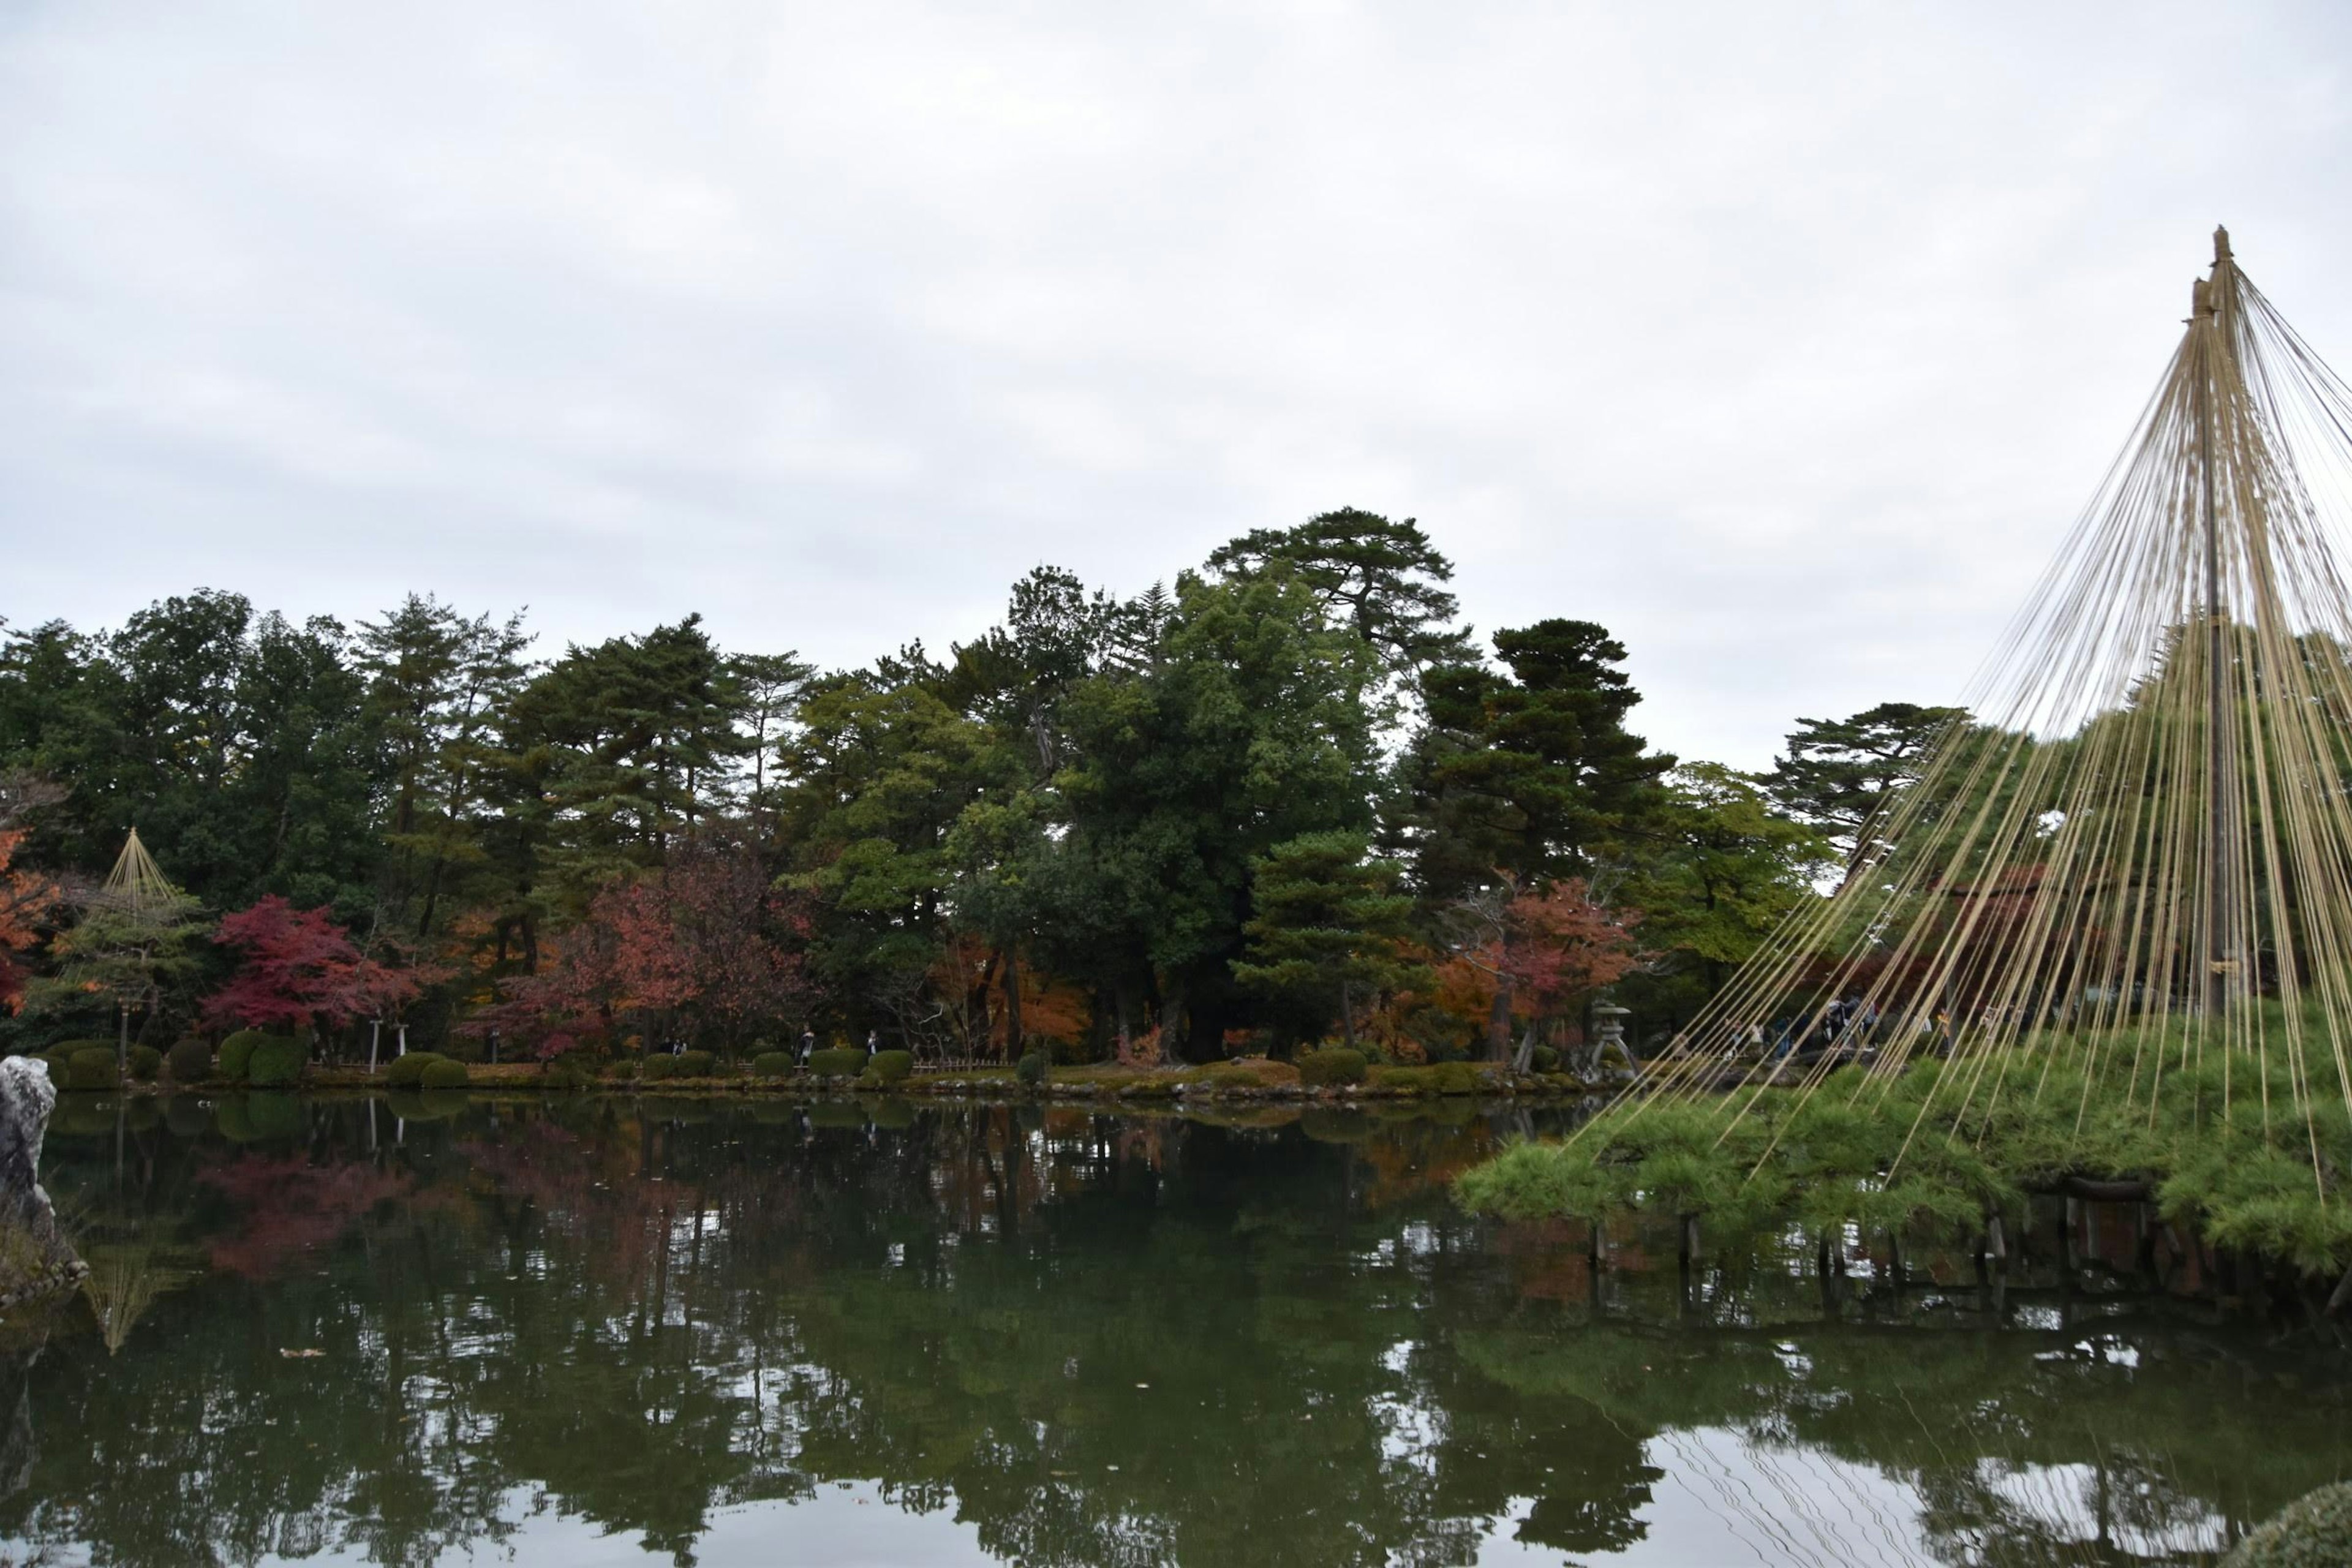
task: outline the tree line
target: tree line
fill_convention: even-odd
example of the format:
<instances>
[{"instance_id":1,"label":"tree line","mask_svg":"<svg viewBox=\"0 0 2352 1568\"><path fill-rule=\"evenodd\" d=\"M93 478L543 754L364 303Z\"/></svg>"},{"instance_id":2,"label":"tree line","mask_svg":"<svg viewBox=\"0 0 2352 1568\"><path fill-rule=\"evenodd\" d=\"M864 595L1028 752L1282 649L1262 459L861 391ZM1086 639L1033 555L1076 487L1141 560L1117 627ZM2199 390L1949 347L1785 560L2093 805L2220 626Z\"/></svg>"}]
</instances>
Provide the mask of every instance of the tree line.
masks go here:
<instances>
[{"instance_id":1,"label":"tree line","mask_svg":"<svg viewBox=\"0 0 2352 1568\"><path fill-rule=\"evenodd\" d=\"M1346 509L1232 540L1195 568L1126 599L1044 565L1014 583L1000 623L940 656L916 641L860 668L821 671L791 653L722 650L697 617L538 658L522 616L467 612L422 595L356 625L259 610L243 595L207 589L155 603L111 631L0 626L0 1030L14 1049L103 1027L121 1005L149 1043L241 1020L316 1030L332 1042L388 1014L428 1039L495 1040L509 1054L749 1047L813 1032L968 1058L1040 1041L1070 1057L1201 1060L1339 1037L1411 1061L1572 1046L1585 1005L1604 986L1654 1036L1687 1016L1784 914L1866 850L1864 823L1950 711L1893 703L1844 721L1803 721L1769 774L1664 754L1634 731L1625 649L1599 624L1560 617L1475 637L1448 588L1453 567L1417 523ZM172 886L171 907L132 934L99 882L133 827Z\"/></svg>"}]
</instances>

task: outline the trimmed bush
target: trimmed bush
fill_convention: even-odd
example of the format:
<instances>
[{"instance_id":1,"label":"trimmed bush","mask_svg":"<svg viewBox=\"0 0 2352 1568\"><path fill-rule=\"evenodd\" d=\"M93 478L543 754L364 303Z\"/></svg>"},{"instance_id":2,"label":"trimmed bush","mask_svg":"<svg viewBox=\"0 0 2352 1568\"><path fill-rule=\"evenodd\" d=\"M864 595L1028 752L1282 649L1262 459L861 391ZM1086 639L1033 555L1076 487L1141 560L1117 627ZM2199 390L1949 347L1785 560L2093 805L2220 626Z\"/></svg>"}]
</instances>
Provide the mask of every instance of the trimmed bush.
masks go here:
<instances>
[{"instance_id":1,"label":"trimmed bush","mask_svg":"<svg viewBox=\"0 0 2352 1568\"><path fill-rule=\"evenodd\" d=\"M1477 1064L1457 1061L1418 1067L1381 1067L1370 1071L1368 1081L1371 1088L1409 1093L1450 1095L1480 1093L1488 1086Z\"/></svg>"},{"instance_id":2,"label":"trimmed bush","mask_svg":"<svg viewBox=\"0 0 2352 1568\"><path fill-rule=\"evenodd\" d=\"M821 1077L850 1077L862 1073L866 1064L866 1052L856 1047L833 1047L812 1052L810 1059L811 1071Z\"/></svg>"},{"instance_id":3,"label":"trimmed bush","mask_svg":"<svg viewBox=\"0 0 2352 1568\"><path fill-rule=\"evenodd\" d=\"M906 1050L886 1050L876 1053L866 1067L860 1081L877 1087L886 1087L900 1083L911 1075L912 1054Z\"/></svg>"},{"instance_id":4,"label":"trimmed bush","mask_svg":"<svg viewBox=\"0 0 2352 1568\"><path fill-rule=\"evenodd\" d=\"M421 1087L425 1074L431 1066L447 1060L439 1053L417 1050L408 1052L396 1058L385 1067L382 1076L388 1088L412 1089Z\"/></svg>"},{"instance_id":5,"label":"trimmed bush","mask_svg":"<svg viewBox=\"0 0 2352 1568\"><path fill-rule=\"evenodd\" d=\"M1015 1068L1015 1079L1021 1085L1031 1087L1041 1087L1046 1082L1049 1075L1049 1058L1044 1051L1032 1050L1019 1058Z\"/></svg>"},{"instance_id":6,"label":"trimmed bush","mask_svg":"<svg viewBox=\"0 0 2352 1568\"><path fill-rule=\"evenodd\" d=\"M568 1091L584 1089L594 1081L594 1074L588 1065L573 1053L568 1052L546 1064L540 1079L541 1087L548 1089Z\"/></svg>"},{"instance_id":7,"label":"trimmed bush","mask_svg":"<svg viewBox=\"0 0 2352 1568\"><path fill-rule=\"evenodd\" d=\"M678 1062L677 1058L665 1053L647 1056L642 1061L639 1075L640 1082L659 1082L677 1076Z\"/></svg>"},{"instance_id":8,"label":"trimmed bush","mask_svg":"<svg viewBox=\"0 0 2352 1568\"><path fill-rule=\"evenodd\" d=\"M209 1043L199 1037L188 1037L176 1042L165 1056L166 1068L173 1081L179 1084L191 1084L202 1081L212 1075L213 1053Z\"/></svg>"},{"instance_id":9,"label":"trimmed bush","mask_svg":"<svg viewBox=\"0 0 2352 1568\"><path fill-rule=\"evenodd\" d=\"M308 1062L308 1047L301 1041L285 1037L268 1036L255 1047L247 1059L247 1080L257 1088L282 1088L298 1083Z\"/></svg>"},{"instance_id":10,"label":"trimmed bush","mask_svg":"<svg viewBox=\"0 0 2352 1568\"><path fill-rule=\"evenodd\" d=\"M142 1045L133 1045L129 1051L129 1067L131 1077L137 1081L153 1081L162 1070L163 1057L163 1053L153 1047Z\"/></svg>"},{"instance_id":11,"label":"trimmed bush","mask_svg":"<svg viewBox=\"0 0 2352 1568\"><path fill-rule=\"evenodd\" d=\"M690 1048L675 1056L675 1077L698 1079L714 1076L716 1069L716 1057L712 1051Z\"/></svg>"},{"instance_id":12,"label":"trimmed bush","mask_svg":"<svg viewBox=\"0 0 2352 1568\"><path fill-rule=\"evenodd\" d=\"M429 1064L421 1072L418 1087L426 1091L466 1089L470 1084L470 1072L466 1063L444 1058Z\"/></svg>"},{"instance_id":13,"label":"trimmed bush","mask_svg":"<svg viewBox=\"0 0 2352 1568\"><path fill-rule=\"evenodd\" d=\"M2224 1562L2224 1568L2328 1568L2352 1562L2352 1483L2338 1483L2311 1491L2248 1535Z\"/></svg>"},{"instance_id":14,"label":"trimmed bush","mask_svg":"<svg viewBox=\"0 0 2352 1568\"><path fill-rule=\"evenodd\" d=\"M1187 1070L1182 1076L1183 1082L1220 1089L1268 1089L1297 1086L1303 1081L1298 1067L1258 1058L1247 1058L1211 1063Z\"/></svg>"},{"instance_id":15,"label":"trimmed bush","mask_svg":"<svg viewBox=\"0 0 2352 1568\"><path fill-rule=\"evenodd\" d=\"M1560 1071L1562 1058L1559 1049L1547 1044L1534 1047L1530 1055L1530 1068L1537 1074L1552 1074Z\"/></svg>"},{"instance_id":16,"label":"trimmed bush","mask_svg":"<svg viewBox=\"0 0 2352 1568\"><path fill-rule=\"evenodd\" d=\"M65 1087L77 1090L107 1090L120 1087L115 1052L112 1047L87 1046L73 1052L69 1060Z\"/></svg>"},{"instance_id":17,"label":"trimmed bush","mask_svg":"<svg viewBox=\"0 0 2352 1568\"><path fill-rule=\"evenodd\" d=\"M1301 1082L1310 1088L1362 1083L1367 1072L1367 1061L1362 1052L1344 1047L1325 1048L1299 1054L1296 1063Z\"/></svg>"},{"instance_id":18,"label":"trimmed bush","mask_svg":"<svg viewBox=\"0 0 2352 1568\"><path fill-rule=\"evenodd\" d=\"M762 1078L779 1078L788 1076L793 1071L794 1064L792 1055L786 1051L770 1050L754 1057L751 1063L753 1074Z\"/></svg>"},{"instance_id":19,"label":"trimmed bush","mask_svg":"<svg viewBox=\"0 0 2352 1568\"><path fill-rule=\"evenodd\" d=\"M247 1082L250 1059L256 1048L271 1037L259 1030L247 1029L232 1033L222 1042L217 1058L217 1074L223 1080L235 1083Z\"/></svg>"}]
</instances>

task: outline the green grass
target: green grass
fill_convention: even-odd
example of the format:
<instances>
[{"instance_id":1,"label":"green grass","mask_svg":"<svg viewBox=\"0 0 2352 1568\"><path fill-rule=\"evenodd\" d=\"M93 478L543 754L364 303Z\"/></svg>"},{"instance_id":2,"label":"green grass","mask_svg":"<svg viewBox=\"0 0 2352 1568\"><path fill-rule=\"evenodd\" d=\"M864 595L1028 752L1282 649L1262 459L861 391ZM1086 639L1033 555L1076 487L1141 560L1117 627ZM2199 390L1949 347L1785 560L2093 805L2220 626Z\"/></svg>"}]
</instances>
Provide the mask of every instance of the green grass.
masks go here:
<instances>
[{"instance_id":1,"label":"green grass","mask_svg":"<svg viewBox=\"0 0 2352 1568\"><path fill-rule=\"evenodd\" d=\"M1696 1216L1735 1228L1787 1221L1821 1232L1851 1223L1871 1229L1977 1229L1990 1214L2017 1214L2027 1194L2077 1178L2147 1181L2164 1215L2219 1247L2252 1251L2320 1276L2352 1263L2352 1118L2333 1079L2300 1086L2278 1047L2284 1016L2271 1019L2272 1057L2196 1049L2183 1028L2034 1037L2002 1058L1919 1063L1886 1078L1843 1068L1809 1094L1794 1088L1741 1089L1697 1100L1629 1100L1607 1110L1567 1142L1517 1144L1459 1179L1455 1194L1466 1206L1511 1217L1606 1217L1636 1210Z\"/></svg>"}]
</instances>

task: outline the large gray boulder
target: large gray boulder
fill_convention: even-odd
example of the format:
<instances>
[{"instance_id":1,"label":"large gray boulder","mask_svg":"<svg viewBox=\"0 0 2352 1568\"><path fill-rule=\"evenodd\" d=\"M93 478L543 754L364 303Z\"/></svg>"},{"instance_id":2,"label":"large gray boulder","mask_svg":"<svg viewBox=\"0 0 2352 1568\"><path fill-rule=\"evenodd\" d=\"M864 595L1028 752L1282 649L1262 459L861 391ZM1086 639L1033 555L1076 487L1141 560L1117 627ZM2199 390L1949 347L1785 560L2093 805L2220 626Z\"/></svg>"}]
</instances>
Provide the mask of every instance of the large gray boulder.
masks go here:
<instances>
[{"instance_id":1,"label":"large gray boulder","mask_svg":"<svg viewBox=\"0 0 2352 1568\"><path fill-rule=\"evenodd\" d=\"M58 1226L50 1199L37 1179L47 1125L57 1098L44 1061L21 1055L0 1059L0 1310L73 1288L88 1271Z\"/></svg>"}]
</instances>

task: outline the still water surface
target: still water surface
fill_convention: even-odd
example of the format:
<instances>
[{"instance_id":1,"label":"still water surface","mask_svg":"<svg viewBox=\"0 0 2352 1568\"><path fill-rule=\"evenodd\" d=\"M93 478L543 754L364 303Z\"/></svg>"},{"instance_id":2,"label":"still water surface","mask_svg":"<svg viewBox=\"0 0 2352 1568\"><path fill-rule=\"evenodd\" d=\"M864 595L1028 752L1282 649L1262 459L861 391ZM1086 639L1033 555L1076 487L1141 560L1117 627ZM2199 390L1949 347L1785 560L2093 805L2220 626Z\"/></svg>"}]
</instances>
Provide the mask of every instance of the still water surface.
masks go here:
<instances>
[{"instance_id":1,"label":"still water surface","mask_svg":"<svg viewBox=\"0 0 2352 1568\"><path fill-rule=\"evenodd\" d=\"M1215 1122L1029 1109L646 1100L332 1102L258 1096L214 1103L66 1104L52 1129L47 1180L94 1268L91 1295L51 1325L9 1324L0 1367L0 1559L12 1563L510 1563L1556 1564L2208 1563L2253 1521L2352 1468L2352 1378L2332 1338L2248 1321L2146 1278L2131 1213L2084 1213L2062 1259L2056 1215L1996 1295L1960 1252L1907 1249L1901 1284L1857 1237L1826 1285L1808 1247L1771 1245L1679 1268L1672 1239L1619 1235L1596 1271L1582 1228L1496 1226L1454 1210L1444 1180L1542 1117L1451 1104L1391 1116L1289 1111Z\"/></svg>"}]
</instances>

